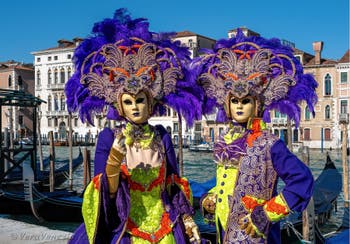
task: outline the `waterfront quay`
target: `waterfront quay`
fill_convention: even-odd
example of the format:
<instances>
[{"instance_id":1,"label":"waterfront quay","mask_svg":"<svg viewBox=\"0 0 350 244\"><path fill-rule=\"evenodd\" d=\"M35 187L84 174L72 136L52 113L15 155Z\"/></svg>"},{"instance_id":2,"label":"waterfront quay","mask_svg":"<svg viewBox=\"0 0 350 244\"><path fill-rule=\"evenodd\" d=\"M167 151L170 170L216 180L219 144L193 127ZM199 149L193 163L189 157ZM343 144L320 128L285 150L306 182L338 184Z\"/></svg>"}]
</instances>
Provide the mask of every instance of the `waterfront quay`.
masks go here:
<instances>
[{"instance_id":1,"label":"waterfront quay","mask_svg":"<svg viewBox=\"0 0 350 244\"><path fill-rule=\"evenodd\" d=\"M14 216L0 215L0 244L9 244L7 243L16 244L46 244L44 243L56 244L67 243L70 238L72 234L71 232L47 228L49 227L24 222L19 219L17 220L8 218Z\"/></svg>"}]
</instances>

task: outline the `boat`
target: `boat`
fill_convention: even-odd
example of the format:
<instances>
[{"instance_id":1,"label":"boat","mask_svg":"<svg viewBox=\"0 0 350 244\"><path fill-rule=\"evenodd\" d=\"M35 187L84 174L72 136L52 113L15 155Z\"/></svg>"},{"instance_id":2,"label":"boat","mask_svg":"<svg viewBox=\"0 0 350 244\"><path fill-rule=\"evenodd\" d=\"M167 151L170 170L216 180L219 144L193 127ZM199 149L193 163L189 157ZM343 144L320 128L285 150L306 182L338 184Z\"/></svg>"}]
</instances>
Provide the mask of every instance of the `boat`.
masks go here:
<instances>
[{"instance_id":1,"label":"boat","mask_svg":"<svg viewBox=\"0 0 350 244\"><path fill-rule=\"evenodd\" d=\"M189 148L190 151L199 152L213 152L213 147L212 145L207 143L203 143L203 144L194 145L190 145Z\"/></svg>"},{"instance_id":2,"label":"boat","mask_svg":"<svg viewBox=\"0 0 350 244\"><path fill-rule=\"evenodd\" d=\"M17 180L2 182L0 190L0 213L5 214L34 214L39 220L56 221L67 221L78 222L82 220L81 212L82 198L77 192L59 188L68 178L69 172L69 167L68 160L61 161L57 161L57 164L62 164L62 166L55 170L55 188L53 192L49 192L49 170L40 171L39 175L34 174L34 172L29 163L23 163L23 180ZM82 151L79 151L79 155L73 160L72 166L74 171L83 161Z\"/></svg>"}]
</instances>

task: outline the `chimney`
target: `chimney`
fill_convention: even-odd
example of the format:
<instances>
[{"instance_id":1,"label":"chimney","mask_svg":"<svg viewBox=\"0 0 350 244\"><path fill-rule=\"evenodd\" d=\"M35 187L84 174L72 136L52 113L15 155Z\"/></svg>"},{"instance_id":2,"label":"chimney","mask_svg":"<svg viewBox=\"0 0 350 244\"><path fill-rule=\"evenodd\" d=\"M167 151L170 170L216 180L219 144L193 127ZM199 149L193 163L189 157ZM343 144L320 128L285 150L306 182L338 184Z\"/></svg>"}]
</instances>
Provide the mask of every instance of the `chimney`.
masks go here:
<instances>
[{"instance_id":1,"label":"chimney","mask_svg":"<svg viewBox=\"0 0 350 244\"><path fill-rule=\"evenodd\" d=\"M313 48L315 55L315 64L317 65L321 64L321 54L323 47L323 42L321 41L317 41L319 42L313 42Z\"/></svg>"}]
</instances>

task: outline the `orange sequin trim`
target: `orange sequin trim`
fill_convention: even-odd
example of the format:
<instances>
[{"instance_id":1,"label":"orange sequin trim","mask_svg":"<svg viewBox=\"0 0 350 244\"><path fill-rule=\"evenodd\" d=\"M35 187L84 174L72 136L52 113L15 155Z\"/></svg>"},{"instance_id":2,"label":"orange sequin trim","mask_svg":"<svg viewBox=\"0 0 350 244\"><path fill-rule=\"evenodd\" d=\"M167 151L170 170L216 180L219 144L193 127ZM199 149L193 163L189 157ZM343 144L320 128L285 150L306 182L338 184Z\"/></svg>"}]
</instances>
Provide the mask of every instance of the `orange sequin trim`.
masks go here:
<instances>
[{"instance_id":1,"label":"orange sequin trim","mask_svg":"<svg viewBox=\"0 0 350 244\"><path fill-rule=\"evenodd\" d=\"M130 186L130 189L135 190L141 191L142 192L146 191L150 191L155 187L163 183L165 178L165 161L163 161L159 171L158 177L154 180L153 180L151 184L146 188L141 184L132 180L128 170L125 164L121 165L121 171L123 175L127 179Z\"/></svg>"},{"instance_id":2,"label":"orange sequin trim","mask_svg":"<svg viewBox=\"0 0 350 244\"><path fill-rule=\"evenodd\" d=\"M97 175L92 179L94 186L95 189L99 190L100 184L100 178L101 174L100 174L98 175Z\"/></svg>"},{"instance_id":3,"label":"orange sequin trim","mask_svg":"<svg viewBox=\"0 0 350 244\"><path fill-rule=\"evenodd\" d=\"M262 133L260 123L260 119L253 119L252 128L252 132L247 138L247 143L249 147L252 147L253 143Z\"/></svg>"},{"instance_id":4,"label":"orange sequin trim","mask_svg":"<svg viewBox=\"0 0 350 244\"><path fill-rule=\"evenodd\" d=\"M190 185L189 187L189 182L186 180L182 178L177 176L178 175L173 175L173 178L172 176L172 175L171 175L167 177L167 182L165 183L170 184L172 183L172 177L174 180L174 182L179 185L183 186L184 189L183 190L188 200L189 199L190 199L191 194Z\"/></svg>"},{"instance_id":5,"label":"orange sequin trim","mask_svg":"<svg viewBox=\"0 0 350 244\"><path fill-rule=\"evenodd\" d=\"M141 231L135 223L129 218L128 217L127 228L133 236L139 237L152 243L156 243L158 242L165 236L172 232L172 223L170 219L169 213L165 212L162 215L161 223L159 228L156 232L152 233L144 232L146 231Z\"/></svg>"},{"instance_id":6,"label":"orange sequin trim","mask_svg":"<svg viewBox=\"0 0 350 244\"><path fill-rule=\"evenodd\" d=\"M274 198L272 199L268 202L266 204L266 211L273 212L273 213L286 215L288 214L288 210L287 207L284 206L274 201L276 199Z\"/></svg>"},{"instance_id":7,"label":"orange sequin trim","mask_svg":"<svg viewBox=\"0 0 350 244\"><path fill-rule=\"evenodd\" d=\"M248 196L243 196L245 197L241 197L243 198L241 199L244 205L247 210L251 211L256 207L260 205L263 205L264 203L264 202L259 204L257 200L253 198Z\"/></svg>"}]
</instances>

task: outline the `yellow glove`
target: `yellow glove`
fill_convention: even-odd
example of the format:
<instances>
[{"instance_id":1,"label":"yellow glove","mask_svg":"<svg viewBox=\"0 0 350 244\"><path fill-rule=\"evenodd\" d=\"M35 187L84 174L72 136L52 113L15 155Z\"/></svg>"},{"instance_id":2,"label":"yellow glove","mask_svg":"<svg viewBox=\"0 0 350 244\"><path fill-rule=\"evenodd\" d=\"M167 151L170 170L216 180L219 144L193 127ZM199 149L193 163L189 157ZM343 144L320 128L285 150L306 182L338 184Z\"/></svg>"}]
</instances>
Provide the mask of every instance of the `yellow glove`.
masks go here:
<instances>
[{"instance_id":1,"label":"yellow glove","mask_svg":"<svg viewBox=\"0 0 350 244\"><path fill-rule=\"evenodd\" d=\"M106 169L106 173L108 180L109 190L111 198L112 197L114 197L117 190L119 181L120 167L126 153L125 138L123 134L119 134L115 139L112 146L107 160Z\"/></svg>"}]
</instances>

